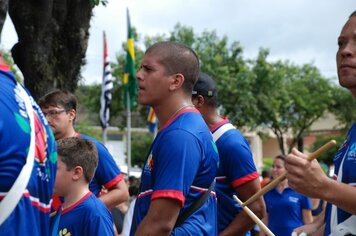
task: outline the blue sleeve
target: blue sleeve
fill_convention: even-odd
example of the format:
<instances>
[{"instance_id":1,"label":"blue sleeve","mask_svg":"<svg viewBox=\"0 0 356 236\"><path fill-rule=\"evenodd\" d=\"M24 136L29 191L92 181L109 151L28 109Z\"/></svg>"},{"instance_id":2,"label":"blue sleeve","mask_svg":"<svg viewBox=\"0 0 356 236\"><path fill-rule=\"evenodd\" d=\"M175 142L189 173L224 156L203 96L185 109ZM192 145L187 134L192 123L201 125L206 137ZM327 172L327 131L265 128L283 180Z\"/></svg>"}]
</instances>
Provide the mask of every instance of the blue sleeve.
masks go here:
<instances>
[{"instance_id":1,"label":"blue sleeve","mask_svg":"<svg viewBox=\"0 0 356 236\"><path fill-rule=\"evenodd\" d=\"M154 166L153 177L155 181L153 188L154 192L159 191L159 192L153 194L165 196L170 195L167 197L177 198L184 201L181 197L187 195L197 172L202 155L202 149L198 139L188 132L181 130L174 130L164 135L160 141L159 146L153 154Z\"/></svg>"},{"instance_id":2,"label":"blue sleeve","mask_svg":"<svg viewBox=\"0 0 356 236\"><path fill-rule=\"evenodd\" d=\"M311 200L310 198L303 195L301 195L301 203L302 209L312 209L312 205Z\"/></svg>"},{"instance_id":3,"label":"blue sleeve","mask_svg":"<svg viewBox=\"0 0 356 236\"><path fill-rule=\"evenodd\" d=\"M96 143L97 151L98 149L99 160L97 169L95 173L95 178L101 185L107 187L105 188L109 189L114 185L121 181L122 177L121 173L119 169L112 156L103 144L99 143Z\"/></svg>"},{"instance_id":4,"label":"blue sleeve","mask_svg":"<svg viewBox=\"0 0 356 236\"><path fill-rule=\"evenodd\" d=\"M251 151L249 145L242 135L233 131L234 132L226 133L222 138L217 141L217 144L221 161L220 164L223 165L224 173L226 174L227 180L231 183L233 187L237 187L254 179L258 178L258 174L253 159Z\"/></svg>"},{"instance_id":5,"label":"blue sleeve","mask_svg":"<svg viewBox=\"0 0 356 236\"><path fill-rule=\"evenodd\" d=\"M109 215L101 216L97 216L91 217L90 221L86 226L88 227L86 231L88 234L86 235L114 235L113 221L112 220L111 215L107 214Z\"/></svg>"}]
</instances>

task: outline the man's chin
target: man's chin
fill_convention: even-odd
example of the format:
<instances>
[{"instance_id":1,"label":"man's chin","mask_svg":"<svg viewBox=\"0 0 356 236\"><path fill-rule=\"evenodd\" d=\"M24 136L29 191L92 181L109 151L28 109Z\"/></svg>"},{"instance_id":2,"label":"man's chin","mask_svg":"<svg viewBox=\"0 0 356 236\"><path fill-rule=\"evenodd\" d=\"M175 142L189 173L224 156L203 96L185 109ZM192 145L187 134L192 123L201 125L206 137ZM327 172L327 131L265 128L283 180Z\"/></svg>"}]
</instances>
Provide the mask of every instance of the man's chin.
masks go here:
<instances>
[{"instance_id":1,"label":"man's chin","mask_svg":"<svg viewBox=\"0 0 356 236\"><path fill-rule=\"evenodd\" d=\"M150 103L144 99L142 99L138 98L138 103L141 105L146 106L150 106Z\"/></svg>"}]
</instances>

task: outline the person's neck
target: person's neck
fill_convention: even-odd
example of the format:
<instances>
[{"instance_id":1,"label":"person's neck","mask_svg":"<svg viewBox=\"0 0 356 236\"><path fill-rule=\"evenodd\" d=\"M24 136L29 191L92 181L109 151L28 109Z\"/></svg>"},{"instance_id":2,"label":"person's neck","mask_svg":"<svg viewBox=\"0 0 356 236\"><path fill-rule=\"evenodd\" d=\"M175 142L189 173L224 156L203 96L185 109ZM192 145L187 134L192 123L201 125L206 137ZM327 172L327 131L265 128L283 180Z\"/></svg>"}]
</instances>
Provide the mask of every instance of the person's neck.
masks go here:
<instances>
[{"instance_id":1,"label":"person's neck","mask_svg":"<svg viewBox=\"0 0 356 236\"><path fill-rule=\"evenodd\" d=\"M356 89L354 86L353 88L349 88L349 90L352 94L355 99L356 97Z\"/></svg>"},{"instance_id":2,"label":"person's neck","mask_svg":"<svg viewBox=\"0 0 356 236\"><path fill-rule=\"evenodd\" d=\"M62 207L64 209L65 209L74 205L75 204L89 192L90 192L88 185L84 185L86 186L74 186L76 187L71 189L73 189L73 191L69 191L69 194L65 196L64 197L64 201Z\"/></svg>"},{"instance_id":3,"label":"person's neck","mask_svg":"<svg viewBox=\"0 0 356 236\"><path fill-rule=\"evenodd\" d=\"M65 138L75 137L77 136L77 132L75 131L73 127L71 127L71 128L67 130L68 131L62 134L64 135L56 136L56 140L62 139Z\"/></svg>"},{"instance_id":4,"label":"person's neck","mask_svg":"<svg viewBox=\"0 0 356 236\"><path fill-rule=\"evenodd\" d=\"M215 108L214 109L210 109L206 112L202 113L204 119L209 128L210 129L220 122L224 120L218 113Z\"/></svg>"},{"instance_id":5,"label":"person's neck","mask_svg":"<svg viewBox=\"0 0 356 236\"><path fill-rule=\"evenodd\" d=\"M188 108L195 108L190 100L182 100L184 101L174 102L175 103L169 105L165 104L166 105L157 106L153 107L160 123L163 126L170 120L182 111Z\"/></svg>"},{"instance_id":6,"label":"person's neck","mask_svg":"<svg viewBox=\"0 0 356 236\"><path fill-rule=\"evenodd\" d=\"M285 180L278 184L276 188L277 188L277 191L281 193L282 192L288 187L288 181L286 178Z\"/></svg>"}]
</instances>

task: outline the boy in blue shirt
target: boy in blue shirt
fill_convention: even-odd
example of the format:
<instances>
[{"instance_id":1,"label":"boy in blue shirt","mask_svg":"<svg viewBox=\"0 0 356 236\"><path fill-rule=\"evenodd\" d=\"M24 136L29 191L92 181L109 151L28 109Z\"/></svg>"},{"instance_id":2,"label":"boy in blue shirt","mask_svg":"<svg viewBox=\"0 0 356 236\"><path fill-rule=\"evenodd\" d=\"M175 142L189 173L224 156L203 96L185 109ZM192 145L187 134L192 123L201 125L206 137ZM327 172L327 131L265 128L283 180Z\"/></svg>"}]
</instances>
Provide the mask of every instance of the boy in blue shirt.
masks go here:
<instances>
[{"instance_id":1,"label":"boy in blue shirt","mask_svg":"<svg viewBox=\"0 0 356 236\"><path fill-rule=\"evenodd\" d=\"M57 177L55 182L54 193L64 198L64 202L57 211L55 216L51 220L51 227L52 235L66 235L70 233L70 235L114 235L112 217L109 211L103 202L98 199L89 189L89 184L94 175L98 162L98 155L95 145L89 140L72 137L62 139L57 141L58 149Z\"/></svg>"}]
</instances>

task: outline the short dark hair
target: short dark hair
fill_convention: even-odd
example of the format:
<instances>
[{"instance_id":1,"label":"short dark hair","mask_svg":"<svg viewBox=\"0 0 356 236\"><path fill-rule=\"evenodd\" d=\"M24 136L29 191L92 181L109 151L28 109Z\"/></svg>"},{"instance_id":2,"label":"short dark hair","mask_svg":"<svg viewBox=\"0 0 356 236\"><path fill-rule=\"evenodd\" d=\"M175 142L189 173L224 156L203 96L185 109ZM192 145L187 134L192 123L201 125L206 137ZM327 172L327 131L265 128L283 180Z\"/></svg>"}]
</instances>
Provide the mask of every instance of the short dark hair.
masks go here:
<instances>
[{"instance_id":1,"label":"short dark hair","mask_svg":"<svg viewBox=\"0 0 356 236\"><path fill-rule=\"evenodd\" d=\"M209 75L205 73L201 72L200 71L198 79L193 88L192 95L193 98L199 95L203 96L205 101L208 106L214 107L218 107L217 89L216 84L213 78Z\"/></svg>"},{"instance_id":2,"label":"short dark hair","mask_svg":"<svg viewBox=\"0 0 356 236\"><path fill-rule=\"evenodd\" d=\"M280 154L281 155L277 155L275 158L275 159L279 159L283 161L285 164L285 159L286 157L284 155Z\"/></svg>"},{"instance_id":3,"label":"short dark hair","mask_svg":"<svg viewBox=\"0 0 356 236\"><path fill-rule=\"evenodd\" d=\"M98 164L98 153L96 147L94 143L88 140L74 137L69 137L71 138L66 138L57 140L57 148L58 156L63 163L67 166L67 170L71 170L77 166L81 166L83 169L84 177L89 184L94 175L96 168Z\"/></svg>"},{"instance_id":4,"label":"short dark hair","mask_svg":"<svg viewBox=\"0 0 356 236\"><path fill-rule=\"evenodd\" d=\"M353 11L349 17L350 18L356 16L356 9L354 12Z\"/></svg>"},{"instance_id":5,"label":"short dark hair","mask_svg":"<svg viewBox=\"0 0 356 236\"><path fill-rule=\"evenodd\" d=\"M61 106L67 111L69 111L73 109L76 111L77 107L77 99L75 95L68 91L64 90L58 90L58 89L50 92L45 95L38 100L38 103L41 108L46 108L50 106Z\"/></svg>"},{"instance_id":6,"label":"short dark hair","mask_svg":"<svg viewBox=\"0 0 356 236\"><path fill-rule=\"evenodd\" d=\"M154 54L159 56L158 62L163 65L167 74L170 75L177 73L181 73L185 79L183 86L183 88L186 92L190 94L194 85L198 79L199 69L199 60L197 54L189 47L181 43L165 41L156 43L151 46L146 50L145 54Z\"/></svg>"}]
</instances>

